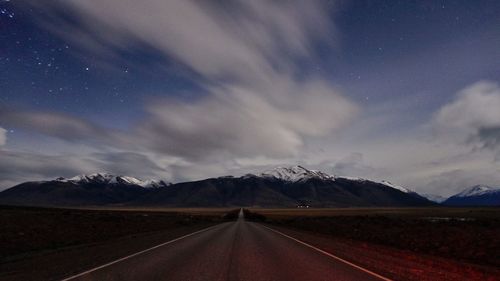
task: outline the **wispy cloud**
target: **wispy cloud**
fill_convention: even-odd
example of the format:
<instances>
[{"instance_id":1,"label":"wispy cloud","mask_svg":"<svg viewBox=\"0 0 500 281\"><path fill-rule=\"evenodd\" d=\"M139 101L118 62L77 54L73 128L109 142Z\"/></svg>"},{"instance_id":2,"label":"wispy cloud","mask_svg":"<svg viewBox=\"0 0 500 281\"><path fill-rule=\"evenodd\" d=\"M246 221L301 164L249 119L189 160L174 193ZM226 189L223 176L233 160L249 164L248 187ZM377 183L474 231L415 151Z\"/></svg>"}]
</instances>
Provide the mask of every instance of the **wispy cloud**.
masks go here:
<instances>
[{"instance_id":1,"label":"wispy cloud","mask_svg":"<svg viewBox=\"0 0 500 281\"><path fill-rule=\"evenodd\" d=\"M171 1L151 0L146 2L111 0L96 1L72 0L70 1L53 1L49 4L32 1L39 9L46 9L48 13L44 21L55 32L65 38L76 42L93 52L105 51L108 53L118 49L128 49L135 43L142 43L153 47L170 57L176 59L205 77L227 79L256 83L273 83L274 79L267 74L276 74L276 69L285 74L298 70L291 59L311 56L313 43L318 40L331 44L335 32L328 16L326 7L319 1L293 1L289 2L269 1L234 1L225 4L215 1ZM69 19L56 11L74 12Z\"/></svg>"},{"instance_id":2,"label":"wispy cloud","mask_svg":"<svg viewBox=\"0 0 500 281\"><path fill-rule=\"evenodd\" d=\"M7 130L3 129L5 128L0 127L0 147L6 144L7 140Z\"/></svg>"},{"instance_id":3,"label":"wispy cloud","mask_svg":"<svg viewBox=\"0 0 500 281\"><path fill-rule=\"evenodd\" d=\"M350 176L369 177L373 175L375 169L366 163L365 163L363 154L359 153L360 152L351 153L351 154L335 162L333 166L333 171L337 174L343 176Z\"/></svg>"},{"instance_id":4,"label":"wispy cloud","mask_svg":"<svg viewBox=\"0 0 500 281\"><path fill-rule=\"evenodd\" d=\"M33 2L38 8L48 10L44 23L63 38L77 42L79 46L86 46L86 51L112 53L139 43L156 49L170 59L179 62L197 74L192 81L200 86L205 95L197 100L159 99L146 107L149 117L139 124L131 135L136 142L157 152L189 158L202 158L215 154L222 154L230 156L249 156L268 155L274 157L284 157L296 155L303 145L304 138L324 136L345 125L356 115L358 107L330 84L326 78L305 71L300 66L300 60L316 60L315 46L319 44L334 44L335 30L324 4L318 1L298 1L286 2L264 1L236 1L224 4L210 1L166 1L156 0L144 2L115 0L95 1L75 1L56 1L49 5ZM62 8L74 14L70 21L55 12Z\"/></svg>"},{"instance_id":5,"label":"wispy cloud","mask_svg":"<svg viewBox=\"0 0 500 281\"><path fill-rule=\"evenodd\" d=\"M0 107L0 120L1 124L11 127L21 128L70 141L81 141L106 138L110 136L109 131L85 120L66 114L53 112L41 111L29 111L16 108L12 108Z\"/></svg>"},{"instance_id":6,"label":"wispy cloud","mask_svg":"<svg viewBox=\"0 0 500 281\"><path fill-rule=\"evenodd\" d=\"M82 171L93 171L92 166L88 159L84 157L73 157L76 155L46 155L42 154L16 151L0 150L0 189L6 188L23 181L30 180L35 180L59 177L64 176L76 175Z\"/></svg>"}]
</instances>

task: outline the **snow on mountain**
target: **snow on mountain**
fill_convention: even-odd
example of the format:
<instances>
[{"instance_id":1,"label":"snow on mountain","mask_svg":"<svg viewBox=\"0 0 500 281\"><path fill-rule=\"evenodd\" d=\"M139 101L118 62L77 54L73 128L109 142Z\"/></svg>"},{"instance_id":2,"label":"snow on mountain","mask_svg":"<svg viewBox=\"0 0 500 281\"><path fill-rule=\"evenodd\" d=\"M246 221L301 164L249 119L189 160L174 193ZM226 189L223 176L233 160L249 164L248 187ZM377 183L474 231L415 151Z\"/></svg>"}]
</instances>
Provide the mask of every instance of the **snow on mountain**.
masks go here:
<instances>
[{"instance_id":1,"label":"snow on mountain","mask_svg":"<svg viewBox=\"0 0 500 281\"><path fill-rule=\"evenodd\" d=\"M144 182L143 180L141 186L147 188L158 188L168 186L172 184L173 183L162 181L164 180L145 180Z\"/></svg>"},{"instance_id":2,"label":"snow on mountain","mask_svg":"<svg viewBox=\"0 0 500 281\"><path fill-rule=\"evenodd\" d=\"M379 181L372 180L356 177L338 176L334 176L335 178L340 179L344 179L353 181L357 181L361 182L366 181L372 182L384 185L400 191L406 193L414 193L414 191L412 191L404 187L397 185L385 180Z\"/></svg>"},{"instance_id":3,"label":"snow on mountain","mask_svg":"<svg viewBox=\"0 0 500 281\"><path fill-rule=\"evenodd\" d=\"M97 183L109 183L115 176L112 175L107 173L93 173L95 174L82 175L78 175L68 179L62 178L58 178L57 181L65 182L80 183L88 183L92 182Z\"/></svg>"},{"instance_id":4,"label":"snow on mountain","mask_svg":"<svg viewBox=\"0 0 500 281\"><path fill-rule=\"evenodd\" d=\"M443 204L451 206L500 206L500 188L494 188L489 186L481 185L477 185L468 188L457 194L448 198L448 199L443 202Z\"/></svg>"},{"instance_id":5,"label":"snow on mountain","mask_svg":"<svg viewBox=\"0 0 500 281\"><path fill-rule=\"evenodd\" d=\"M419 194L422 196L426 198L431 201L438 203L440 203L446 200L447 198L444 197L439 195L429 194Z\"/></svg>"},{"instance_id":6,"label":"snow on mountain","mask_svg":"<svg viewBox=\"0 0 500 281\"><path fill-rule=\"evenodd\" d=\"M78 175L74 177L68 179L64 178L57 178L56 181L65 182L70 182L76 184L90 183L105 184L116 184L135 185L140 186L146 188L156 188L170 185L170 183L167 183L162 180L157 181L155 180L140 180L136 178L128 176L116 176L111 174L105 173L93 173L95 174L82 175Z\"/></svg>"},{"instance_id":7,"label":"snow on mountain","mask_svg":"<svg viewBox=\"0 0 500 281\"><path fill-rule=\"evenodd\" d=\"M118 184L116 183L122 184L137 185L141 186L143 185L143 181L140 180L132 177L124 176L115 176L117 177L113 177L109 182L111 184Z\"/></svg>"},{"instance_id":8,"label":"snow on mountain","mask_svg":"<svg viewBox=\"0 0 500 281\"><path fill-rule=\"evenodd\" d=\"M405 193L409 193L412 192L408 189L391 183L391 182L383 180L383 181L380 182L380 183L390 187L396 189Z\"/></svg>"},{"instance_id":9,"label":"snow on mountain","mask_svg":"<svg viewBox=\"0 0 500 281\"><path fill-rule=\"evenodd\" d=\"M266 171L258 175L258 176L266 178L273 178L285 181L291 182L295 182L302 181L310 179L317 179L324 180L335 181L335 179L344 179L354 181L368 181L382 184L392 188L396 189L405 193L412 193L412 191L408 189L398 185L393 184L388 181L384 181L378 182L356 177L349 177L330 175L320 171L314 170L310 170L298 165L299 166L283 167L278 167L274 169ZM247 177L253 175L246 175Z\"/></svg>"},{"instance_id":10,"label":"snow on mountain","mask_svg":"<svg viewBox=\"0 0 500 281\"><path fill-rule=\"evenodd\" d=\"M413 191L398 185L393 184L387 181L383 181L379 182L356 177L343 177L328 174L317 170L310 170L303 167L304 166L296 165L298 166L284 167L279 167L257 174L247 174L241 178L257 177L275 179L293 183L313 179L317 179L327 181L334 181L337 179L341 179L353 181L365 181L377 183L393 188L405 193L413 193ZM133 177L125 176L118 176L106 173L93 173L95 174L79 175L68 179L64 178L59 178L55 181L68 182L77 184L86 183L109 184L120 184L140 186L146 188L156 188L168 186L172 184L159 180L141 180ZM233 176L225 176L229 178Z\"/></svg>"},{"instance_id":11,"label":"snow on mountain","mask_svg":"<svg viewBox=\"0 0 500 281\"><path fill-rule=\"evenodd\" d=\"M479 196L491 193L500 192L500 188L494 188L489 186L483 185L477 185L468 188L457 194L452 197L468 197Z\"/></svg>"},{"instance_id":12,"label":"snow on mountain","mask_svg":"<svg viewBox=\"0 0 500 281\"><path fill-rule=\"evenodd\" d=\"M354 181L366 181L368 180L363 178L357 177L341 176L335 176L335 178L344 179Z\"/></svg>"},{"instance_id":13,"label":"snow on mountain","mask_svg":"<svg viewBox=\"0 0 500 281\"><path fill-rule=\"evenodd\" d=\"M309 170L301 166L293 166L291 167L278 167L274 169L266 171L258 175L259 176L265 178L273 178L285 181L292 182L296 182L309 179L334 180L336 176L329 175L320 171L313 170Z\"/></svg>"}]
</instances>

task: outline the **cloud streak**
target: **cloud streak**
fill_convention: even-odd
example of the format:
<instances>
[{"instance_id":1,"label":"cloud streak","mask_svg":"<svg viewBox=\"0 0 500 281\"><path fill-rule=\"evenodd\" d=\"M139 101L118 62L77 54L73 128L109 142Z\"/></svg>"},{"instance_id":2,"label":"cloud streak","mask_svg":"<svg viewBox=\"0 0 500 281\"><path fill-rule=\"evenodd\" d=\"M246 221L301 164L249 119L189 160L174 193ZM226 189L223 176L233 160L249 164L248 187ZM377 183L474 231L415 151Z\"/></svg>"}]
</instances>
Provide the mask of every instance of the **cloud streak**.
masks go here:
<instances>
[{"instance_id":1,"label":"cloud streak","mask_svg":"<svg viewBox=\"0 0 500 281\"><path fill-rule=\"evenodd\" d=\"M293 1L289 2L267 1L236 1L222 4L215 1L185 1L177 0L169 1L153 0L142 2L127 0L89 0L72 0L68 1L54 1L49 5L32 0L32 4L49 12L45 22L57 34L87 47L92 51L100 50L108 52L118 49L129 49L134 42L148 45L181 62L202 76L214 79L236 80L240 82L273 83L273 77L267 75L277 71L288 74L295 69L291 59L311 56L311 48L317 39L330 44L334 34L326 9L319 1ZM53 12L62 10L74 12L73 17L69 20Z\"/></svg>"},{"instance_id":2,"label":"cloud streak","mask_svg":"<svg viewBox=\"0 0 500 281\"><path fill-rule=\"evenodd\" d=\"M6 144L7 140L7 130L3 129L5 128L0 127L0 147Z\"/></svg>"},{"instance_id":3,"label":"cloud streak","mask_svg":"<svg viewBox=\"0 0 500 281\"><path fill-rule=\"evenodd\" d=\"M0 124L6 125L13 127L25 129L37 132L43 134L55 137L68 141L78 141L98 139L109 139L111 136L110 131L107 130L82 119L66 114L50 112L34 111L26 111L18 109L13 109L4 107L0 107Z\"/></svg>"},{"instance_id":4,"label":"cloud streak","mask_svg":"<svg viewBox=\"0 0 500 281\"><path fill-rule=\"evenodd\" d=\"M250 89L235 86L215 89L211 96L189 104L170 100L154 104L149 107L150 118L138 126L138 135L142 137L151 148L170 154L194 158L213 153L223 153L235 156L251 156L266 155L274 157L294 156L303 145L303 137L316 137L325 135L347 123L357 110L348 100L338 95L322 82L316 82L302 85L283 85L282 93L275 93L287 98L273 102Z\"/></svg>"},{"instance_id":5,"label":"cloud streak","mask_svg":"<svg viewBox=\"0 0 500 281\"><path fill-rule=\"evenodd\" d=\"M298 154L306 138L324 136L345 125L356 116L359 107L340 93L324 78L305 71L300 66L301 59L315 60L315 47L319 44L333 44L335 31L324 5L318 1L294 1L290 2L266 1L235 1L224 5L215 1L168 1L154 0L145 2L114 0L93 1L81 0L54 1L50 6L33 1L37 8L46 9L49 16L42 21L63 38L77 42L79 46L87 46L86 51L118 54L120 49L125 49L134 44L151 46L169 58L182 64L198 75L192 81L200 87L204 94L196 100L158 99L146 107L149 117L137 124L131 134L125 137L128 144L137 144L161 153L193 159L198 159L221 154L229 157L268 155L272 157L288 157ZM58 121L55 130L44 128L45 133L61 132L60 137L66 137L63 128L66 124ZM97 133L97 128L76 123L73 119L72 125L79 126L78 131L86 131L90 134ZM73 16L71 21L58 17L57 9L72 10Z\"/></svg>"}]
</instances>

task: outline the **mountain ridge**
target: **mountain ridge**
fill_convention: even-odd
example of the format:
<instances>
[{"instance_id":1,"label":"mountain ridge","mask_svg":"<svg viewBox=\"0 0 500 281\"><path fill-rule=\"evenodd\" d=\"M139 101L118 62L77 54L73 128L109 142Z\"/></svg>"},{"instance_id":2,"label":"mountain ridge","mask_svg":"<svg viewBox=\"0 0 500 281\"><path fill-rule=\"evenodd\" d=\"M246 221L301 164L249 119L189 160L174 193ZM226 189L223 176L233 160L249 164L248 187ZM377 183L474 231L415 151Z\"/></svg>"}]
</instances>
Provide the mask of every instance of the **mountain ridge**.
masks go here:
<instances>
[{"instance_id":1,"label":"mountain ridge","mask_svg":"<svg viewBox=\"0 0 500 281\"><path fill-rule=\"evenodd\" d=\"M71 178L67 178L61 177L55 179L55 181L64 182L69 182L77 184L95 182L93 183L116 184L122 184L135 185L147 188L152 188L171 185L172 183L161 180L150 180L152 179L145 180L141 180L134 177L119 175L115 175L107 173L94 173L92 174L83 174L75 176Z\"/></svg>"},{"instance_id":2,"label":"mountain ridge","mask_svg":"<svg viewBox=\"0 0 500 281\"><path fill-rule=\"evenodd\" d=\"M500 187L497 188L485 185L476 185L471 187L467 188L460 192L448 198L441 203L449 206L500 206Z\"/></svg>"},{"instance_id":3,"label":"mountain ridge","mask_svg":"<svg viewBox=\"0 0 500 281\"><path fill-rule=\"evenodd\" d=\"M293 207L303 204L319 207L410 206L432 205L433 203L413 191L386 181L378 182L366 179L334 176L320 171L306 169L302 166L280 167L257 174L249 174L239 177L228 176L173 184L164 181L142 180L131 177L100 173L76 176L68 179L60 178L50 181L22 183L0 193L0 203L9 204L64 205L107 205L118 204L122 205L219 207L233 206Z\"/></svg>"}]
</instances>

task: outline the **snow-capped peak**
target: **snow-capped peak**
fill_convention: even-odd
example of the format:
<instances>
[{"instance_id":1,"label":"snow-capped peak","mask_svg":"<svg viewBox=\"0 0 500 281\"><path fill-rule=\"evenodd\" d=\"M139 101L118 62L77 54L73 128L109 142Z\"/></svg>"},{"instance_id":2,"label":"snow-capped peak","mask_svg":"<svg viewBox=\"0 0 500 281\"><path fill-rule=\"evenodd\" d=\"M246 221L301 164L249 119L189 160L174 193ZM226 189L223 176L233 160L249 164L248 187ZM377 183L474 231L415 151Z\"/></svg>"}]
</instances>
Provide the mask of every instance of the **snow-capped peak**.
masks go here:
<instances>
[{"instance_id":1,"label":"snow-capped peak","mask_svg":"<svg viewBox=\"0 0 500 281\"><path fill-rule=\"evenodd\" d=\"M467 197L484 195L484 194L492 192L500 192L500 189L484 185L477 185L468 188L457 194L453 196L456 197Z\"/></svg>"},{"instance_id":2,"label":"snow-capped peak","mask_svg":"<svg viewBox=\"0 0 500 281\"><path fill-rule=\"evenodd\" d=\"M118 184L116 183L124 184L137 185L141 186L145 183L144 182L136 178L127 176L115 176L108 182L111 184Z\"/></svg>"},{"instance_id":3,"label":"snow-capped peak","mask_svg":"<svg viewBox=\"0 0 500 281\"><path fill-rule=\"evenodd\" d=\"M302 166L298 165L297 166L285 167L278 167L271 170L266 171L258 175L260 177L277 179L290 182L295 182L302 181L310 179L317 179L333 181L337 179L343 179L353 181L368 181L382 184L400 191L406 193L412 193L412 191L408 189L398 185L393 184L389 181L385 181L378 182L356 177L349 177L330 175L320 171L307 169ZM246 177L252 176L254 175L246 175Z\"/></svg>"},{"instance_id":4,"label":"snow-capped peak","mask_svg":"<svg viewBox=\"0 0 500 281\"><path fill-rule=\"evenodd\" d=\"M260 177L269 178L273 178L285 181L294 182L303 180L317 178L315 179L330 180L334 180L336 177L319 171L313 170L309 170L301 166L293 166L291 167L278 167L274 169L270 170L264 172L259 175Z\"/></svg>"},{"instance_id":5,"label":"snow-capped peak","mask_svg":"<svg viewBox=\"0 0 500 281\"><path fill-rule=\"evenodd\" d=\"M68 179L60 177L56 179L56 181L65 182L70 182L76 184L88 183L111 184L137 185L146 188L155 188L169 185L171 183L167 183L162 180L157 181L155 180L141 180L133 177L127 176L116 176L111 174L105 173L92 173L94 174L82 175L78 175L74 177Z\"/></svg>"},{"instance_id":6,"label":"snow-capped peak","mask_svg":"<svg viewBox=\"0 0 500 281\"><path fill-rule=\"evenodd\" d=\"M158 188L168 186L172 184L173 183L162 181L164 180L145 180L144 182L143 180L141 186L147 188Z\"/></svg>"},{"instance_id":7,"label":"snow-capped peak","mask_svg":"<svg viewBox=\"0 0 500 281\"><path fill-rule=\"evenodd\" d=\"M100 183L109 183L115 176L112 175L107 173L92 173L94 174L82 175L78 175L68 179L59 179L59 181L63 181L77 183L99 182Z\"/></svg>"},{"instance_id":8,"label":"snow-capped peak","mask_svg":"<svg viewBox=\"0 0 500 281\"><path fill-rule=\"evenodd\" d=\"M390 187L396 189L405 193L409 193L412 192L408 189L401 186L396 185L391 183L391 182L384 180L380 182L380 183Z\"/></svg>"}]
</instances>

